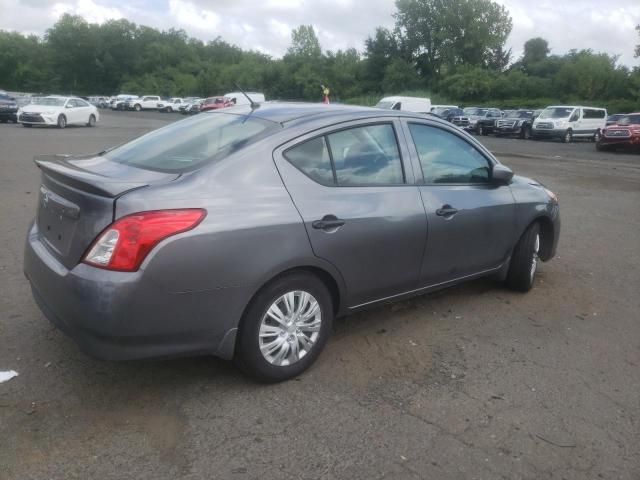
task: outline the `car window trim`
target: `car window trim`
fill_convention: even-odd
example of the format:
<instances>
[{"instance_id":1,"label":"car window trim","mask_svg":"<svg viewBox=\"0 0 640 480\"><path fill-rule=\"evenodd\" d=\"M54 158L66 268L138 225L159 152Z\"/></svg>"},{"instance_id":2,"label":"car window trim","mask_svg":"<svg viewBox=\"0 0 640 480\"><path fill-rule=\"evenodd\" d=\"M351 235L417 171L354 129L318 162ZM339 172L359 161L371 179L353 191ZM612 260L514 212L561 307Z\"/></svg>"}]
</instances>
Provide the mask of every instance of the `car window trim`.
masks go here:
<instances>
[{"instance_id":1,"label":"car window trim","mask_svg":"<svg viewBox=\"0 0 640 480\"><path fill-rule=\"evenodd\" d=\"M405 160L403 155L399 136L396 128L395 121L399 117L388 117L383 120L378 121L369 119L365 122L352 125L344 125L340 128L333 130L328 130L313 136L308 137L301 141L285 148L280 151L280 155L290 164L313 182L326 187L337 188L348 188L391 187L401 187L414 185L408 182L405 167ZM376 125L390 125L394 133L402 172L403 183L392 183L352 185L340 185L337 180L337 174L328 136L342 131ZM314 140L323 136L328 151L335 184L329 185L317 181L309 176L290 160L286 156L286 152L309 141ZM300 137L305 137L305 135L301 135ZM281 149L279 147L276 151Z\"/></svg>"},{"instance_id":2,"label":"car window trim","mask_svg":"<svg viewBox=\"0 0 640 480\"><path fill-rule=\"evenodd\" d=\"M491 176L487 182L478 183L474 182L457 182L453 183L443 182L434 183L425 181L425 175L416 146L409 127L410 124L414 124L433 128L437 128L453 135L464 141L478 152L488 163L491 173L496 162L484 152L471 142L470 142L457 132L443 126L423 122L418 119L408 118L410 119L405 119L405 123L410 141L408 140L412 149L412 154L414 154L418 164L422 178L415 181L422 186L469 186L484 187L492 185Z\"/></svg>"}]
</instances>

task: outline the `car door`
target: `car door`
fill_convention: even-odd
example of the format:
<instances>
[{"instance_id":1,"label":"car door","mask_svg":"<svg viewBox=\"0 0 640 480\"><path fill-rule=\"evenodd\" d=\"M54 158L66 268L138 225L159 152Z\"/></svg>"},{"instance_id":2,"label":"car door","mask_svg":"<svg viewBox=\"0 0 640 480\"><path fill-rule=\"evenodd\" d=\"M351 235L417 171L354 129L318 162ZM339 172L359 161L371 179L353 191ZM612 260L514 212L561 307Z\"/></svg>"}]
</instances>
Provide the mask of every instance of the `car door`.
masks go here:
<instances>
[{"instance_id":1,"label":"car door","mask_svg":"<svg viewBox=\"0 0 640 480\"><path fill-rule=\"evenodd\" d=\"M79 113L80 115L78 104L76 99L69 99L66 104L65 113L67 120L67 124L77 124L79 121Z\"/></svg>"},{"instance_id":2,"label":"car door","mask_svg":"<svg viewBox=\"0 0 640 480\"><path fill-rule=\"evenodd\" d=\"M77 123L84 124L88 124L90 115L93 113L93 106L87 102L81 99L76 99L76 103L78 112Z\"/></svg>"},{"instance_id":3,"label":"car door","mask_svg":"<svg viewBox=\"0 0 640 480\"><path fill-rule=\"evenodd\" d=\"M471 139L447 127L412 120L403 123L407 137L411 140L410 147L417 170L422 176L420 189L428 221L428 235L425 253L420 275L420 287L426 287L443 283L496 269L502 265L510 255L515 228L515 205L510 186L494 184L491 180L491 171L494 161Z\"/></svg>"},{"instance_id":4,"label":"car door","mask_svg":"<svg viewBox=\"0 0 640 480\"><path fill-rule=\"evenodd\" d=\"M332 263L341 273L347 287L347 306L352 308L414 289L417 285L426 237L426 216L409 162L406 142L398 140L399 124L396 119L380 122L355 122L327 128L299 138L274 151L274 159L287 189L304 222L315 255Z\"/></svg>"}]
</instances>

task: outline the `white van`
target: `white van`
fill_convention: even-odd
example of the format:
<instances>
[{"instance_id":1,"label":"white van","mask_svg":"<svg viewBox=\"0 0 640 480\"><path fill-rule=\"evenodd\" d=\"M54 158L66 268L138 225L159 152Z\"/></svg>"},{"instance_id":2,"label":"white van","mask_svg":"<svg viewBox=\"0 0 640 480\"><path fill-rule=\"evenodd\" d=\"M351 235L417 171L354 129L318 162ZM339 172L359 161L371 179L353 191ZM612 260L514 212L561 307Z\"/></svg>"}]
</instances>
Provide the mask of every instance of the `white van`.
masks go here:
<instances>
[{"instance_id":1,"label":"white van","mask_svg":"<svg viewBox=\"0 0 640 480\"><path fill-rule=\"evenodd\" d=\"M602 108L597 108L577 106L549 106L543 110L539 116L534 120L532 128L532 138L536 139L541 138L559 138L565 143L569 143L575 138L588 138L598 141L606 124L607 110Z\"/></svg>"},{"instance_id":2,"label":"white van","mask_svg":"<svg viewBox=\"0 0 640 480\"><path fill-rule=\"evenodd\" d=\"M376 107L386 109L407 111L419 113L431 113L431 102L429 98L396 96L383 97L377 104Z\"/></svg>"},{"instance_id":3,"label":"white van","mask_svg":"<svg viewBox=\"0 0 640 480\"><path fill-rule=\"evenodd\" d=\"M248 105L251 103L247 97L243 93L238 91L225 94L224 97L227 98L236 105ZM255 92L245 92L251 99L255 103L261 103L265 102L265 98L264 94Z\"/></svg>"}]
</instances>

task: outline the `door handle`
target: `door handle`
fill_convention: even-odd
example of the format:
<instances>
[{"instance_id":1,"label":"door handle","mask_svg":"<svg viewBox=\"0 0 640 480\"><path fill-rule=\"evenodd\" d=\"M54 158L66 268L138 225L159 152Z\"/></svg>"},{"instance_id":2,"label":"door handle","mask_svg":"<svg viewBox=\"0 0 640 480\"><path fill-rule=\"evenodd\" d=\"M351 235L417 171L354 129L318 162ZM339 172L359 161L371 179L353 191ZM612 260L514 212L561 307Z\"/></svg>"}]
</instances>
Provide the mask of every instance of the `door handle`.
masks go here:
<instances>
[{"instance_id":1,"label":"door handle","mask_svg":"<svg viewBox=\"0 0 640 480\"><path fill-rule=\"evenodd\" d=\"M440 209L436 210L436 215L445 217L449 217L454 215L459 211L455 208L451 207L451 205L447 204L443 205Z\"/></svg>"},{"instance_id":2,"label":"door handle","mask_svg":"<svg viewBox=\"0 0 640 480\"><path fill-rule=\"evenodd\" d=\"M312 222L312 226L314 229L329 230L337 228L342 226L345 224L345 220L339 219L334 215L325 215L321 220L317 220Z\"/></svg>"}]
</instances>

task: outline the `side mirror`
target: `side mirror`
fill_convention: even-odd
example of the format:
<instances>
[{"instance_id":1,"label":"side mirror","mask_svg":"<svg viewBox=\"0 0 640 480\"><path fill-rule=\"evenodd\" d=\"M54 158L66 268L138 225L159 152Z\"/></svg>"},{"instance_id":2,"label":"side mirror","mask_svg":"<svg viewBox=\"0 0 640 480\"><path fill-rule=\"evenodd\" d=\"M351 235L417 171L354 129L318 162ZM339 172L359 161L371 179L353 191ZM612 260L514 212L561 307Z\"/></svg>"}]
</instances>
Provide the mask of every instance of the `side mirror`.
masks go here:
<instances>
[{"instance_id":1,"label":"side mirror","mask_svg":"<svg viewBox=\"0 0 640 480\"><path fill-rule=\"evenodd\" d=\"M492 169L492 174L491 178L493 183L502 185L506 185L510 183L512 179L514 174L512 170L508 167L504 165L500 164L495 164Z\"/></svg>"}]
</instances>

